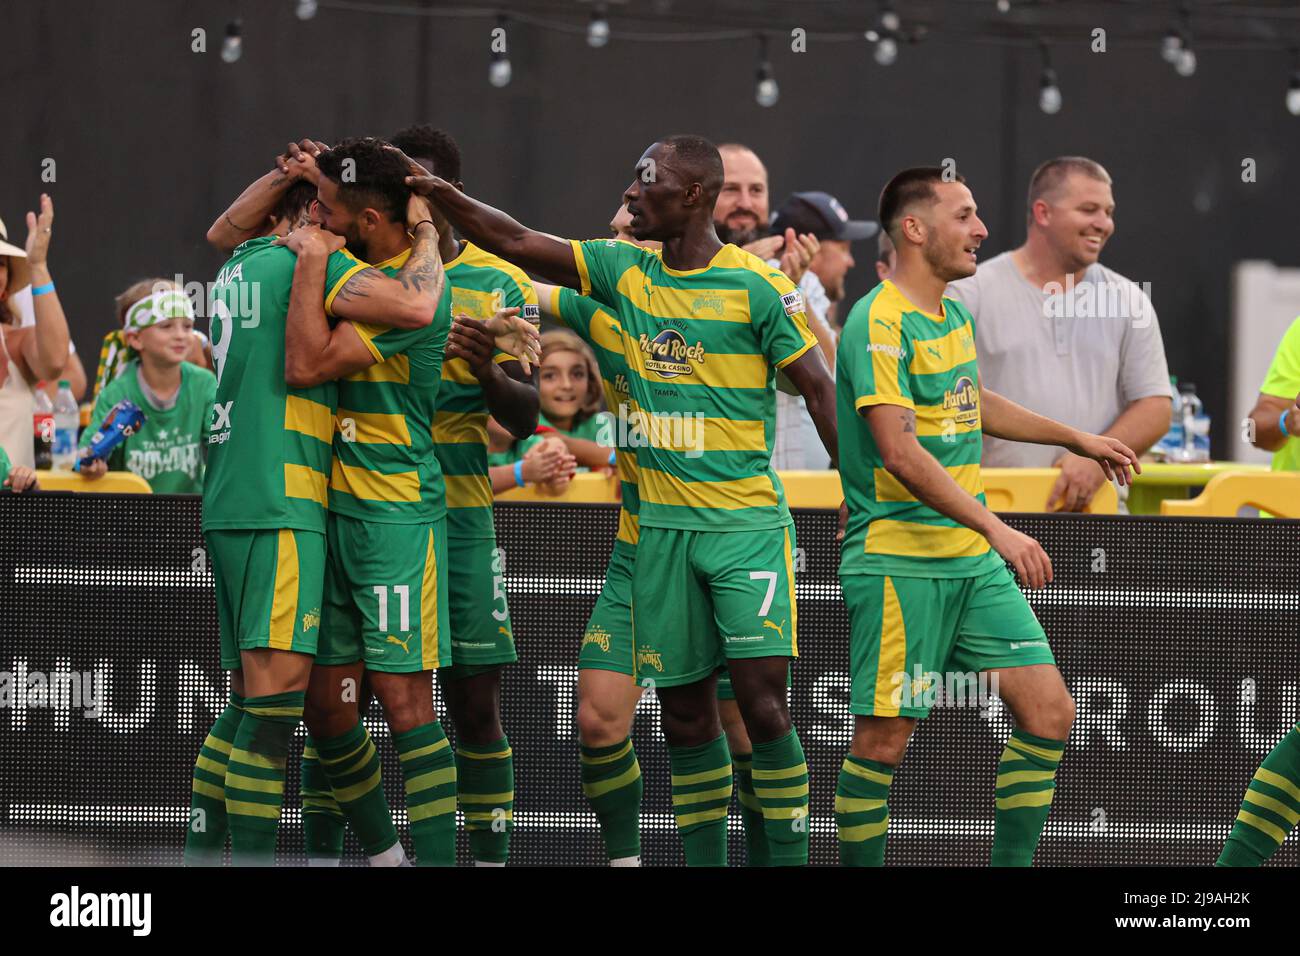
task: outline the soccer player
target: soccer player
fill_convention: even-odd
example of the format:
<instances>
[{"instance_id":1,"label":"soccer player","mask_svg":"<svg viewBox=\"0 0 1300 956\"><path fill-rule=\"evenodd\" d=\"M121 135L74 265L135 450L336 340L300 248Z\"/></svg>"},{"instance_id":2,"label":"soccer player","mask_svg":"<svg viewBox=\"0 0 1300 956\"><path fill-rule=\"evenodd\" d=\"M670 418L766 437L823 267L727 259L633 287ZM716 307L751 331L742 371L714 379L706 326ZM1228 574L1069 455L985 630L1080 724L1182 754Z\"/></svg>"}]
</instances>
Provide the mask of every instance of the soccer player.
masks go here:
<instances>
[{"instance_id":1,"label":"soccer player","mask_svg":"<svg viewBox=\"0 0 1300 956\"><path fill-rule=\"evenodd\" d=\"M502 665L517 660L504 584L503 555L496 542L488 464L486 419L490 415L518 439L530 437L538 423L538 397L533 375L525 372L513 355L497 350L490 362L473 366L450 353L442 368L442 381L434 424L434 448L446 482L451 665L437 672L447 709L455 728L458 796L475 865L505 865L513 823L513 753L501 722L500 691ZM438 223L453 315L490 320L501 309L517 309L524 319L538 322L537 299L527 275L516 266L471 243L458 240L442 220ZM391 142L430 172L462 190L460 149L451 135L425 124L399 130Z\"/></svg>"},{"instance_id":2,"label":"soccer player","mask_svg":"<svg viewBox=\"0 0 1300 956\"><path fill-rule=\"evenodd\" d=\"M916 723L929 712L924 675L992 670L997 691L1017 722L998 765L993 865L1029 866L1050 808L1057 768L1074 715L1073 701L1057 669L1045 635L1002 559L1013 564L1022 583L1038 589L1053 578L1050 559L1037 542L1003 523L987 509L980 473L981 434L1063 447L1093 460L1124 484L1138 457L1118 439L1083 433L1028 411L980 386L971 316L959 302L942 296L948 282L976 272L976 250L987 235L963 178L948 182L939 168L913 168L895 175L881 194L879 220L897 248L897 271L856 304L847 319L838 352L836 381L842 477L849 515L842 547L841 582L850 617L851 712L856 716L853 738L839 777L835 807L842 865L882 865L885 850L889 787Z\"/></svg>"},{"instance_id":3,"label":"soccer player","mask_svg":"<svg viewBox=\"0 0 1300 956\"><path fill-rule=\"evenodd\" d=\"M273 864L289 742L303 714L305 694L318 640L325 568L326 511L336 393L332 381L306 389L286 384L285 331L296 258L268 236L242 243L217 276L210 303L217 384L204 489L203 529L215 579L223 667L232 671L232 697L203 743L195 765L186 858L191 863L218 863L228 828L235 864ZM392 279L339 249L329 256L324 267L334 314L343 319L415 329L432 324L441 287L434 229L412 222L416 231L411 256ZM353 820L374 863L399 864L405 859L379 783L377 758L363 728L360 755L366 766L352 795L365 806L366 823Z\"/></svg>"},{"instance_id":4,"label":"soccer player","mask_svg":"<svg viewBox=\"0 0 1300 956\"><path fill-rule=\"evenodd\" d=\"M1257 770L1245 793L1239 813L1216 864L1223 867L1239 867L1258 866L1270 858L1285 840L1300 818L1300 724L1296 724L1272 750Z\"/></svg>"},{"instance_id":5,"label":"soccer player","mask_svg":"<svg viewBox=\"0 0 1300 956\"><path fill-rule=\"evenodd\" d=\"M797 650L792 554L793 528L779 479L770 467L776 367L802 392L832 459L837 456L831 380L803 314L801 296L787 277L746 252L718 241L711 214L722 184L722 161L714 144L697 136L672 136L652 145L638 160L635 179L625 193L634 237L663 241L662 255L613 239L569 243L527 228L412 163L408 183L443 207L453 225L474 242L549 279L588 294L609 308L622 326L630 399L642 414L659 414L677 426L637 452L641 475L638 556L633 576L634 676L646 675L658 692L673 771L673 805L688 864L724 865L732 764L715 705L716 669L726 661L754 750L753 770L774 864L797 864L807 861L807 767L786 704L786 666Z\"/></svg>"}]
</instances>

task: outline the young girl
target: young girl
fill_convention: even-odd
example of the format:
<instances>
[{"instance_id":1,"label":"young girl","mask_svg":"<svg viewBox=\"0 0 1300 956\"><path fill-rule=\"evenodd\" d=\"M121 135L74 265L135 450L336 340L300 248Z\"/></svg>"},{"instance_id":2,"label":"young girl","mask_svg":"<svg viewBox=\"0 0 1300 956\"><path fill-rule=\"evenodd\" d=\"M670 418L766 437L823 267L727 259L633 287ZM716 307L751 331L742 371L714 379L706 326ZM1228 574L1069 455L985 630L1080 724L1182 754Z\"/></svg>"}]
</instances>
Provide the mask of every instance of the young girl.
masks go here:
<instances>
[{"instance_id":1,"label":"young girl","mask_svg":"<svg viewBox=\"0 0 1300 956\"><path fill-rule=\"evenodd\" d=\"M127 363L118 376L107 383L99 393L90 422L82 435L81 446L86 448L111 409L125 399L140 407L146 419L142 428L109 455L113 467L128 469L147 480L155 493L199 494L202 490L204 461L212 407L216 390L216 378L212 372L186 361L194 342L192 308L182 289L165 280L145 280L128 290L136 299L126 307L123 329L125 342L138 357ZM99 460L82 464L81 473L96 478L108 470L109 463Z\"/></svg>"},{"instance_id":2,"label":"young girl","mask_svg":"<svg viewBox=\"0 0 1300 956\"><path fill-rule=\"evenodd\" d=\"M612 469L615 420L610 412L602 410L604 404L601 380L595 358L590 349L575 333L565 328L543 332L538 392L540 408L539 425L551 426L577 460L579 472ZM543 435L534 435L520 443L520 452L525 455L532 446L543 440Z\"/></svg>"}]
</instances>

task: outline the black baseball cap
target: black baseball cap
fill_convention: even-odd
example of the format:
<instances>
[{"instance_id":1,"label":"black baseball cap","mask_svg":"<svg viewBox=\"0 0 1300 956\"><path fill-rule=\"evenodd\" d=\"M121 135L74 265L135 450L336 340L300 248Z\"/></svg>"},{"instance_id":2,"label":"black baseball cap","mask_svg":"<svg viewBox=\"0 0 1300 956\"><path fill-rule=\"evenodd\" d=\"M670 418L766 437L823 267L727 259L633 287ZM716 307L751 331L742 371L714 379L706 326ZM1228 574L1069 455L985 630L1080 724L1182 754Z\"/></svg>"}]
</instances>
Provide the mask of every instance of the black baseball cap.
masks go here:
<instances>
[{"instance_id":1,"label":"black baseball cap","mask_svg":"<svg viewBox=\"0 0 1300 956\"><path fill-rule=\"evenodd\" d=\"M825 192L813 191L793 193L776 212L771 223L771 229L774 234L781 234L788 228L794 229L797 234L811 233L819 240L842 240L853 241L873 238L879 231L878 222L863 220L851 220L842 204L835 197Z\"/></svg>"}]
</instances>

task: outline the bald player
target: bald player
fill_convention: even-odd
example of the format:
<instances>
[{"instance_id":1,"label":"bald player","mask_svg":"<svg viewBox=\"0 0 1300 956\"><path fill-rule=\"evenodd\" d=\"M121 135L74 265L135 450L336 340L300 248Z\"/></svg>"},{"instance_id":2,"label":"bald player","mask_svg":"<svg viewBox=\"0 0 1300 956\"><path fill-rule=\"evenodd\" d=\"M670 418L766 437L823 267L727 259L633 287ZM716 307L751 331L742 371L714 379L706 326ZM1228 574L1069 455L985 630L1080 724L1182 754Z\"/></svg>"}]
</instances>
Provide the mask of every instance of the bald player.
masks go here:
<instances>
[{"instance_id":1,"label":"bald player","mask_svg":"<svg viewBox=\"0 0 1300 956\"><path fill-rule=\"evenodd\" d=\"M440 205L453 225L476 244L555 282L596 298L618 319L628 367L629 403L641 412L700 422L703 440L686 448L669 434L639 450L640 500L638 555L632 583L634 678L649 680L658 692L673 773L673 805L688 864L724 866L732 765L714 702L717 668L726 662L753 749L754 775L774 865L807 861L807 767L786 703L786 666L797 650L792 550L794 529L779 478L770 467L776 369L780 367L803 396L833 461L837 454L832 398L834 387L803 312L802 296L783 273L717 237L712 214L723 180L722 160L713 144L697 136L674 136L652 144L637 161L635 178L624 194L635 239L662 241L662 255L616 239L564 242L526 227L413 164L408 184Z\"/></svg>"}]
</instances>

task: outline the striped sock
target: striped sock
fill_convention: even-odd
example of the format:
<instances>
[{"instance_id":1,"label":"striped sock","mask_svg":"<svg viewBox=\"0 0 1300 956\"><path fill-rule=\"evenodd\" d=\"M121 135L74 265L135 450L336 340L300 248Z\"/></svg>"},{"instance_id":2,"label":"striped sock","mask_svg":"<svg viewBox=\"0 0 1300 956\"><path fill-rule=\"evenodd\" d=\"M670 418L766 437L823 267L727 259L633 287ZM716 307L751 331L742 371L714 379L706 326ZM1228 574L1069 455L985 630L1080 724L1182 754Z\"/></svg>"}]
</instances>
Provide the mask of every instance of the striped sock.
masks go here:
<instances>
[{"instance_id":1,"label":"striped sock","mask_svg":"<svg viewBox=\"0 0 1300 956\"><path fill-rule=\"evenodd\" d=\"M243 698L232 692L228 703L216 720L200 748L192 775L192 793L185 847L185 864L193 866L220 865L228 828L224 791L227 763L242 715Z\"/></svg>"},{"instance_id":2,"label":"striped sock","mask_svg":"<svg viewBox=\"0 0 1300 956\"><path fill-rule=\"evenodd\" d=\"M379 858L386 861L388 852L398 845L398 837L382 785L381 765L374 743L363 723L359 719L352 729L336 737L316 740L316 752L334 798L373 863Z\"/></svg>"},{"instance_id":3,"label":"striped sock","mask_svg":"<svg viewBox=\"0 0 1300 956\"><path fill-rule=\"evenodd\" d=\"M888 796L895 768L887 763L851 756L845 757L839 776L834 807L839 843L841 866L883 867L889 821Z\"/></svg>"},{"instance_id":4,"label":"striped sock","mask_svg":"<svg viewBox=\"0 0 1300 956\"><path fill-rule=\"evenodd\" d=\"M408 816L417 864L421 866L454 866L456 862L456 827L457 773L456 760L439 720L393 736L393 742L399 756L405 785Z\"/></svg>"},{"instance_id":5,"label":"striped sock","mask_svg":"<svg viewBox=\"0 0 1300 956\"><path fill-rule=\"evenodd\" d=\"M990 862L991 866L1031 866L1034 853L1048 816L1055 789L1055 774L1063 754L1065 741L1040 738L1016 728L1011 735L999 761L996 785L995 833Z\"/></svg>"},{"instance_id":6,"label":"striped sock","mask_svg":"<svg viewBox=\"0 0 1300 956\"><path fill-rule=\"evenodd\" d=\"M345 825L345 816L334 796L329 780L322 766L313 739L309 736L305 740L301 764L302 825L309 865L337 864L342 855Z\"/></svg>"},{"instance_id":7,"label":"striped sock","mask_svg":"<svg viewBox=\"0 0 1300 956\"><path fill-rule=\"evenodd\" d=\"M639 814L643 790L643 780L632 741L629 737L620 743L603 747L580 746L580 767L583 792L595 811L609 859L626 859L640 856Z\"/></svg>"},{"instance_id":8,"label":"striped sock","mask_svg":"<svg viewBox=\"0 0 1300 956\"><path fill-rule=\"evenodd\" d=\"M673 809L688 866L725 866L727 862L727 812L731 796L733 771L725 735L720 734L716 739L693 747L669 747Z\"/></svg>"},{"instance_id":9,"label":"striped sock","mask_svg":"<svg viewBox=\"0 0 1300 956\"><path fill-rule=\"evenodd\" d=\"M768 841L764 826L763 808L754 791L752 768L752 753L731 755L735 774L735 783L746 840L749 866L770 866L770 855Z\"/></svg>"},{"instance_id":10,"label":"striped sock","mask_svg":"<svg viewBox=\"0 0 1300 956\"><path fill-rule=\"evenodd\" d=\"M303 715L305 694L300 691L244 699L242 716L232 745L226 772L224 794L231 839L232 862L236 865L273 865L290 740Z\"/></svg>"},{"instance_id":11,"label":"striped sock","mask_svg":"<svg viewBox=\"0 0 1300 956\"><path fill-rule=\"evenodd\" d=\"M456 764L459 783L458 797L465 819L472 856L476 861L504 864L508 858L510 834L513 828L514 781L512 751L506 736L492 743L484 745L463 744L456 748Z\"/></svg>"},{"instance_id":12,"label":"striped sock","mask_svg":"<svg viewBox=\"0 0 1300 956\"><path fill-rule=\"evenodd\" d=\"M1287 837L1300 818L1300 724L1297 724L1266 757L1249 785L1236 820L1216 865L1221 866L1258 866L1268 859Z\"/></svg>"},{"instance_id":13,"label":"striped sock","mask_svg":"<svg viewBox=\"0 0 1300 956\"><path fill-rule=\"evenodd\" d=\"M770 866L807 866L809 847L809 803L808 770L798 735L793 726L787 735L771 742L754 744L753 763L754 791L761 805L770 856Z\"/></svg>"}]
</instances>

